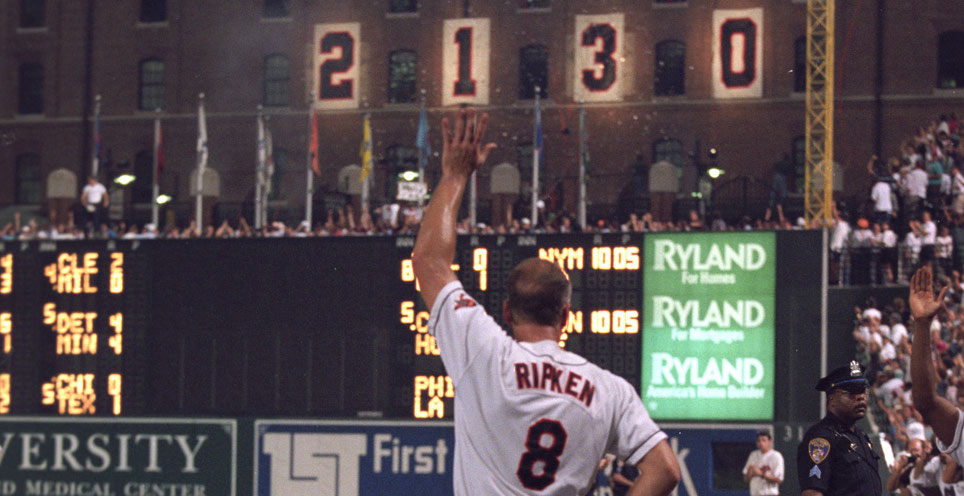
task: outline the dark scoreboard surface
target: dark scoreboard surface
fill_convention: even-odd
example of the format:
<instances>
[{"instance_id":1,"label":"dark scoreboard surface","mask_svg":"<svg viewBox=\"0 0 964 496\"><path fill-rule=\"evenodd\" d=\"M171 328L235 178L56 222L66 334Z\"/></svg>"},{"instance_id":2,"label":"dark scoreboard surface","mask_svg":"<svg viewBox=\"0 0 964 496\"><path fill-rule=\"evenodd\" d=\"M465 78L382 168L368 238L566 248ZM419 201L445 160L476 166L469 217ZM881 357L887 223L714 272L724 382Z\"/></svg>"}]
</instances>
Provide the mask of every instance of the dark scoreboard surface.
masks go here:
<instances>
[{"instance_id":1,"label":"dark scoreboard surface","mask_svg":"<svg viewBox=\"0 0 964 496\"><path fill-rule=\"evenodd\" d=\"M357 415L423 419L452 418L454 391L427 330L428 312L418 297L411 271L412 237L350 237L301 239L0 242L0 415L84 415L353 417ZM573 281L572 314L562 345L641 387L644 235L615 233L523 236L460 236L454 263L466 288L499 322L507 275L520 260L534 255L560 263ZM781 231L776 233L774 420L791 421L818 417L816 393L799 385L814 383L818 377L820 326L820 231Z\"/></svg>"},{"instance_id":2,"label":"dark scoreboard surface","mask_svg":"<svg viewBox=\"0 0 964 496\"><path fill-rule=\"evenodd\" d=\"M412 237L350 237L315 239L44 241L0 243L0 414L91 415L218 415L353 416L361 413L396 418L451 418L453 390L427 328L428 312L417 293L410 266ZM537 256L561 263L573 282L572 316L562 345L639 386L642 234L609 234L517 236L460 236L455 264L466 289L499 320L508 273L523 258Z\"/></svg>"}]
</instances>

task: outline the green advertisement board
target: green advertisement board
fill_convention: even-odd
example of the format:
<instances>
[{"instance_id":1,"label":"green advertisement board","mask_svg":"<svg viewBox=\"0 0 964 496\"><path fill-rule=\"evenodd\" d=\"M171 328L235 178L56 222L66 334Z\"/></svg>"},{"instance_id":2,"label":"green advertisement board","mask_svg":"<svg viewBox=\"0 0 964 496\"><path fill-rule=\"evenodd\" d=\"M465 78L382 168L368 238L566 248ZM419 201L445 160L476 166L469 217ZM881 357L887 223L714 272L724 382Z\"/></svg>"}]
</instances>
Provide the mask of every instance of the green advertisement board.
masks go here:
<instances>
[{"instance_id":1,"label":"green advertisement board","mask_svg":"<svg viewBox=\"0 0 964 496\"><path fill-rule=\"evenodd\" d=\"M55 496L134 496L162 495L203 496L234 496L236 492L237 421L233 419L0 417L0 495Z\"/></svg>"},{"instance_id":2,"label":"green advertisement board","mask_svg":"<svg viewBox=\"0 0 964 496\"><path fill-rule=\"evenodd\" d=\"M747 233L652 234L645 237L644 260L642 371L641 395L653 419L708 420L772 420L774 404L774 350L775 234L771 232Z\"/></svg>"}]
</instances>

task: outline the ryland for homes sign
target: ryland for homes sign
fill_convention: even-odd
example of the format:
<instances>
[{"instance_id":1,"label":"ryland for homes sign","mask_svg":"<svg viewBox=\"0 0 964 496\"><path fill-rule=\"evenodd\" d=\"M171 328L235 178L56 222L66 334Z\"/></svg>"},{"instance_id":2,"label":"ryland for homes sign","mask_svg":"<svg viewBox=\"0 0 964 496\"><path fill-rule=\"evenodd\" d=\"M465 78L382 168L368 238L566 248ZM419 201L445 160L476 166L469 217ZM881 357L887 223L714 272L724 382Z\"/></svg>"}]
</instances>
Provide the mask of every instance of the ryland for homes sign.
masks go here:
<instances>
[{"instance_id":1,"label":"ryland for homes sign","mask_svg":"<svg viewBox=\"0 0 964 496\"><path fill-rule=\"evenodd\" d=\"M652 416L657 419L713 420L770 420L773 414L774 348L775 237L772 232L749 233L656 234L645 237L643 309L642 397Z\"/></svg>"}]
</instances>

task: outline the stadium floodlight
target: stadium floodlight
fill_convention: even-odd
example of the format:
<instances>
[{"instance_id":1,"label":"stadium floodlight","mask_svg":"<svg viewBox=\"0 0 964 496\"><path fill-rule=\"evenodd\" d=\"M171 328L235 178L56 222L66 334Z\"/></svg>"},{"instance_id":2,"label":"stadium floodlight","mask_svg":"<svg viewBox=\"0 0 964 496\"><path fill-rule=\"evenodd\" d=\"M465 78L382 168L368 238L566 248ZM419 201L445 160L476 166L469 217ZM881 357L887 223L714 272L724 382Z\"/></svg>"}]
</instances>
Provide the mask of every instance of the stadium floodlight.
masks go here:
<instances>
[{"instance_id":1,"label":"stadium floodlight","mask_svg":"<svg viewBox=\"0 0 964 496\"><path fill-rule=\"evenodd\" d=\"M171 201L172 197L168 195L164 194L159 194L156 200L156 201L158 205L163 205Z\"/></svg>"},{"instance_id":2,"label":"stadium floodlight","mask_svg":"<svg viewBox=\"0 0 964 496\"><path fill-rule=\"evenodd\" d=\"M713 179L715 179L724 174L724 170L723 170L719 168L714 167L707 170L707 174Z\"/></svg>"},{"instance_id":3,"label":"stadium floodlight","mask_svg":"<svg viewBox=\"0 0 964 496\"><path fill-rule=\"evenodd\" d=\"M402 172L398 176L404 181L409 182L413 182L419 178L419 174L417 171L410 170Z\"/></svg>"},{"instance_id":4,"label":"stadium floodlight","mask_svg":"<svg viewBox=\"0 0 964 496\"><path fill-rule=\"evenodd\" d=\"M126 173L118 176L114 179L115 183L122 186L126 186L130 184L136 180L136 176L132 174Z\"/></svg>"}]
</instances>

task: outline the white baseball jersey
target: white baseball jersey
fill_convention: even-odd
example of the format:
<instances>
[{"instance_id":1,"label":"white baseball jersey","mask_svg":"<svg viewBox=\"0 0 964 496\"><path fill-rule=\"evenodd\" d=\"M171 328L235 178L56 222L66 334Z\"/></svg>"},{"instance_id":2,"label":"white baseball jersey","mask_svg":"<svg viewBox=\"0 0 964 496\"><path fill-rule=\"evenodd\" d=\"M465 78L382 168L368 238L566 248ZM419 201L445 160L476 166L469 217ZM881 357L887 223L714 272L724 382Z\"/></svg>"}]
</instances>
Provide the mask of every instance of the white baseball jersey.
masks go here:
<instances>
[{"instance_id":1,"label":"white baseball jersey","mask_svg":"<svg viewBox=\"0 0 964 496\"><path fill-rule=\"evenodd\" d=\"M953 442L949 445L945 445L940 439L935 436L937 446L940 451L949 455L960 465L964 466L964 442L962 442L962 429L964 429L964 412L958 410L958 420L955 428Z\"/></svg>"},{"instance_id":2,"label":"white baseball jersey","mask_svg":"<svg viewBox=\"0 0 964 496\"><path fill-rule=\"evenodd\" d=\"M650 418L638 395L628 382L547 340L534 343L517 342L508 335L463 288L460 282L454 280L441 290L432 308L429 331L435 338L447 371L455 387L455 429L454 494L459 495L583 495L588 490L599 461L607 451L635 465L660 441L667 437Z\"/></svg>"},{"instance_id":3,"label":"white baseball jersey","mask_svg":"<svg viewBox=\"0 0 964 496\"><path fill-rule=\"evenodd\" d=\"M945 483L941 480L939 480L939 486L942 496L964 496L964 481L948 484Z\"/></svg>"}]
</instances>

